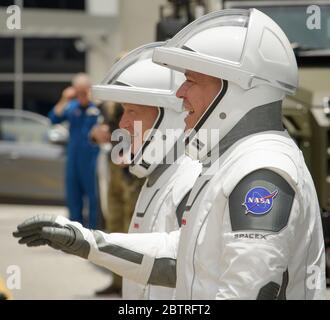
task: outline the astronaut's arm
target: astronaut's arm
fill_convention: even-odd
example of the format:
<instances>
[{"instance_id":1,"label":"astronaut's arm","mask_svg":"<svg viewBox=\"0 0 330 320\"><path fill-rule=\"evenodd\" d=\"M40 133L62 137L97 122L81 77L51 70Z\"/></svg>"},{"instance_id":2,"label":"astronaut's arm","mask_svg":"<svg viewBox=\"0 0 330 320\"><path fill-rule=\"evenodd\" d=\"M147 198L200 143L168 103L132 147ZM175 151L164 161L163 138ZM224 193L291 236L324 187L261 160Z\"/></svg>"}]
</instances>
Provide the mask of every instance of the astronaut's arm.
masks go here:
<instances>
[{"instance_id":1,"label":"astronaut's arm","mask_svg":"<svg viewBox=\"0 0 330 320\"><path fill-rule=\"evenodd\" d=\"M93 231L93 235L96 245L91 246L91 250L87 260L104 267L122 276L135 281L143 285L150 284L168 287L175 287L176 283L176 262L177 248L180 235L180 230L169 233L122 234L118 233L107 234L99 231Z\"/></svg>"},{"instance_id":2,"label":"astronaut's arm","mask_svg":"<svg viewBox=\"0 0 330 320\"><path fill-rule=\"evenodd\" d=\"M73 87L68 87L63 91L60 99L48 115L50 119L53 124L57 124L63 121L67 120L68 115L70 108L70 102L74 99L76 98L76 89Z\"/></svg>"},{"instance_id":3,"label":"astronaut's arm","mask_svg":"<svg viewBox=\"0 0 330 320\"><path fill-rule=\"evenodd\" d=\"M31 218L19 225L16 232L14 232L14 236L20 239L19 244L25 244L30 247L34 247L44 245L48 245L53 248L81 257L106 268L120 275L129 279L145 285L148 283L161 285L171 287L175 287L176 277L176 260L177 248L180 234L180 230L169 233L125 234L117 233L107 234L100 231L90 230L83 227L79 223L73 222L61 216L58 217L41 215Z\"/></svg>"},{"instance_id":4,"label":"astronaut's arm","mask_svg":"<svg viewBox=\"0 0 330 320\"><path fill-rule=\"evenodd\" d=\"M228 229L222 233L223 245L221 260L221 271L216 299L285 299L285 294L288 283L288 259L290 255L290 245L294 236L292 225L294 218L299 213L299 204L293 188L278 174L270 170L262 169L251 173L242 179L236 186L229 196L224 215L224 219L228 222Z\"/></svg>"},{"instance_id":5,"label":"astronaut's arm","mask_svg":"<svg viewBox=\"0 0 330 320\"><path fill-rule=\"evenodd\" d=\"M63 106L63 111L60 112L62 113L56 112L56 107L55 107L48 113L48 117L53 125L63 123L61 122L66 121L68 120L68 116L70 109L70 105L68 102L67 104Z\"/></svg>"}]
</instances>

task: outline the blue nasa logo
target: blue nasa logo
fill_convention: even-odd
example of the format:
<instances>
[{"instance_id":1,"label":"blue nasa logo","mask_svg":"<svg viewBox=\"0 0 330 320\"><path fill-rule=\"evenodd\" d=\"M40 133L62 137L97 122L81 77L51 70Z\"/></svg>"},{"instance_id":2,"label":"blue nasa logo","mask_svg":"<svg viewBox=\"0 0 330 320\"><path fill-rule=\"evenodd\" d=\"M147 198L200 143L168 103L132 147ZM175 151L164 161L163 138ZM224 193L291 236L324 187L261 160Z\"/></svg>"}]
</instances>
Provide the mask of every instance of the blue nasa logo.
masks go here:
<instances>
[{"instance_id":1,"label":"blue nasa logo","mask_svg":"<svg viewBox=\"0 0 330 320\"><path fill-rule=\"evenodd\" d=\"M249 190L245 197L245 202L241 205L244 205L246 208L245 214L252 213L250 214L257 215L263 215L267 213L272 209L273 205L274 198L278 195L278 190L271 192L265 188L263 187L256 187L250 190Z\"/></svg>"}]
</instances>

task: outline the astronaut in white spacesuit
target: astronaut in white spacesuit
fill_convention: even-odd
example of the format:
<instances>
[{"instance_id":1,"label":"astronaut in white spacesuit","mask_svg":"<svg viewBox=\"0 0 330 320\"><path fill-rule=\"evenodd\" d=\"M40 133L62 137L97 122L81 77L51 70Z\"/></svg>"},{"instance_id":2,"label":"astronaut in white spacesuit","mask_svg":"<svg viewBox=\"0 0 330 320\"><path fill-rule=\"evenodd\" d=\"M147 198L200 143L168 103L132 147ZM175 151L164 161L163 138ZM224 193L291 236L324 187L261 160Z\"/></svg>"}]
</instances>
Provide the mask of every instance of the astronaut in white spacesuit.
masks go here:
<instances>
[{"instance_id":1,"label":"astronaut in white spacesuit","mask_svg":"<svg viewBox=\"0 0 330 320\"><path fill-rule=\"evenodd\" d=\"M154 61L185 73L187 79L177 93L185 102L186 108L203 113L189 139L188 154L204 163L204 168L190 195L183 218L177 258L177 274L176 297L187 299L319 299L325 298L325 267L324 244L319 206L313 182L305 164L302 154L282 126L281 117L281 104L286 94L294 94L298 84L298 72L295 57L289 42L282 30L268 17L256 9L248 10L232 10L213 13L195 21L178 34L164 47L155 50ZM209 107L198 103L199 91L211 81L212 77L221 78L221 89ZM213 136L210 131L216 128L220 129Z\"/></svg>"},{"instance_id":2,"label":"astronaut in white spacesuit","mask_svg":"<svg viewBox=\"0 0 330 320\"><path fill-rule=\"evenodd\" d=\"M134 155L129 168L130 172L141 178L146 177L146 181L141 190L130 225L129 233L169 232L179 229L187 196L202 168L201 164L184 155L183 136L185 125L184 119L187 113L182 109L182 100L175 97L178 87L184 80L184 76L180 73L168 69L153 63L152 58L153 50L165 43L152 43L136 49L116 63L101 84L93 87L93 97L97 99L122 103L124 110L120 125L132 138L128 135L128 145L121 141L113 147L112 154L113 161L120 163L125 160L125 152L131 150ZM139 259L133 252L107 241L108 235L99 231L93 231L93 241L100 252L118 263L118 268L125 269L126 264L136 264ZM123 299L173 299L174 289L150 285L143 285L123 277ZM35 226L34 230L19 234L24 237L21 242L33 246L44 244L42 236L37 234L42 231L39 226L52 226L55 217L38 216L23 225ZM60 216L55 222L62 222L72 227L73 232L79 232L80 224L75 230L75 224ZM115 131L112 136L113 140L127 138L123 131ZM57 230L46 229L42 230L50 237L55 236ZM141 272L137 269L136 273L139 278ZM102 258L96 262L102 265Z\"/></svg>"},{"instance_id":3,"label":"astronaut in white spacesuit","mask_svg":"<svg viewBox=\"0 0 330 320\"><path fill-rule=\"evenodd\" d=\"M288 39L274 21L256 9L246 10L225 10L209 14L191 23L164 46L154 50L153 61L186 74L186 80L177 92L177 96L184 99L184 105L189 114L185 121L188 129L193 129L186 141L186 153L203 164L202 174L198 178L189 196L182 219L182 229L168 233L158 233L119 235L111 234L107 236L107 242L127 249L136 259L136 265L127 264L124 272L135 281L170 287L176 285L176 299L325 299L325 262L324 245L319 206L313 182L307 169L301 152L283 128L281 118L281 104L287 94L294 94L298 84L298 73L296 61ZM79 227L80 236L68 245L61 244L61 248L72 253L84 250L89 260L102 260L107 267L114 270L116 262L105 254L101 256L92 232ZM59 220L59 226L68 227Z\"/></svg>"},{"instance_id":4,"label":"astronaut in white spacesuit","mask_svg":"<svg viewBox=\"0 0 330 320\"><path fill-rule=\"evenodd\" d=\"M294 94L298 84L298 72L294 54L286 35L271 19L259 11L253 10L232 10L212 13L192 23L168 42L166 46L155 50L154 61L185 73L187 80L176 94L183 99L187 109L201 113L194 132L189 138L188 153L203 163L204 168L191 193L183 217L180 240L177 256L177 272L176 299L323 299L325 295L325 266L324 243L319 206L315 189L301 152L283 128L281 120L281 104L286 94ZM221 89L208 108L198 101L206 83L213 81L212 77L221 78ZM216 128L220 129L215 135L209 131Z\"/></svg>"}]
</instances>

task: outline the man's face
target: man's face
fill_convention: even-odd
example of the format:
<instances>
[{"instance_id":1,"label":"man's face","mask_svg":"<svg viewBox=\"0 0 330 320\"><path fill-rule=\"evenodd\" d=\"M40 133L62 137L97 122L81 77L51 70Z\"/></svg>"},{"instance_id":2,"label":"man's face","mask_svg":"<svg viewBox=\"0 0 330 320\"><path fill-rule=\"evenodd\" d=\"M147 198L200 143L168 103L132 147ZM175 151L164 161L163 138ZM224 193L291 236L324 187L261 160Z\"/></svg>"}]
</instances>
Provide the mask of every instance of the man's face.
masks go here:
<instances>
[{"instance_id":1,"label":"man's face","mask_svg":"<svg viewBox=\"0 0 330 320\"><path fill-rule=\"evenodd\" d=\"M125 129L131 134L132 148L132 153L136 154L141 147L144 141L144 135L146 131L152 128L157 118L159 113L158 108L149 106L144 106L133 104L123 104L124 112L120 121L119 126L121 129ZM136 122L135 129L139 129L134 131L134 122Z\"/></svg>"},{"instance_id":2,"label":"man's face","mask_svg":"<svg viewBox=\"0 0 330 320\"><path fill-rule=\"evenodd\" d=\"M185 110L189 112L189 113L185 120L186 124L186 130L194 128L196 124L211 103L218 94L222 86L222 81L221 79L198 73L197 72L187 71L185 74L186 80L177 91L176 96L179 98L184 99L184 104Z\"/></svg>"},{"instance_id":3,"label":"man's face","mask_svg":"<svg viewBox=\"0 0 330 320\"><path fill-rule=\"evenodd\" d=\"M82 106L86 106L89 104L90 98L90 87L84 84L77 84L74 86L76 93L76 97Z\"/></svg>"}]
</instances>

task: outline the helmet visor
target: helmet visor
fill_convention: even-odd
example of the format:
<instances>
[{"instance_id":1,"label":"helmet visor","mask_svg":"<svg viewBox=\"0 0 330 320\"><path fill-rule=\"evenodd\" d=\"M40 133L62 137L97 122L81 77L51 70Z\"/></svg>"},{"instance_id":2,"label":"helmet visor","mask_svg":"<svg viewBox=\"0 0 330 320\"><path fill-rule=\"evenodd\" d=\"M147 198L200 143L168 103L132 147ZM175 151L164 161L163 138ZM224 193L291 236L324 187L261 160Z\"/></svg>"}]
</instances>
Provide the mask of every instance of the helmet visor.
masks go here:
<instances>
[{"instance_id":1,"label":"helmet visor","mask_svg":"<svg viewBox=\"0 0 330 320\"><path fill-rule=\"evenodd\" d=\"M133 51L120 60L112 67L103 81L99 85L93 86L92 90L94 98L107 101L108 100L123 103L131 103L139 105L145 105L157 107L170 108L178 112L182 112L182 101L176 97L176 90L183 81L183 77L178 73L158 65L152 62L153 50L165 44L162 42L156 42L141 47Z\"/></svg>"}]
</instances>

